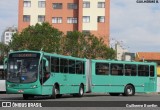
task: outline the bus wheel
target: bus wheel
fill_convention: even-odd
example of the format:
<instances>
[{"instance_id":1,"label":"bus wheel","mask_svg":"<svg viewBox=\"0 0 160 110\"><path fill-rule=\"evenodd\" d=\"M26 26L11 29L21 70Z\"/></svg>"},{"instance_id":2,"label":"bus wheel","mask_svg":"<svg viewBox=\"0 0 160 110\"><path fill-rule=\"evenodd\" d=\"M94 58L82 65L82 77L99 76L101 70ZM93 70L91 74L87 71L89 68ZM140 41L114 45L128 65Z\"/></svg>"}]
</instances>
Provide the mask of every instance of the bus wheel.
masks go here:
<instances>
[{"instance_id":1,"label":"bus wheel","mask_svg":"<svg viewBox=\"0 0 160 110\"><path fill-rule=\"evenodd\" d=\"M135 90L133 86L131 85L126 85L125 90L124 88L124 93L121 95L128 96L133 96L135 94Z\"/></svg>"},{"instance_id":2,"label":"bus wheel","mask_svg":"<svg viewBox=\"0 0 160 110\"><path fill-rule=\"evenodd\" d=\"M58 94L59 94L59 91L57 87L55 86L53 86L51 98L54 99L56 99Z\"/></svg>"},{"instance_id":3,"label":"bus wheel","mask_svg":"<svg viewBox=\"0 0 160 110\"><path fill-rule=\"evenodd\" d=\"M84 93L84 86L82 85L80 85L79 90L78 97L83 97Z\"/></svg>"},{"instance_id":4,"label":"bus wheel","mask_svg":"<svg viewBox=\"0 0 160 110\"><path fill-rule=\"evenodd\" d=\"M24 94L23 93L23 98L24 100L28 100L29 96L30 95Z\"/></svg>"},{"instance_id":5,"label":"bus wheel","mask_svg":"<svg viewBox=\"0 0 160 110\"><path fill-rule=\"evenodd\" d=\"M57 94L56 96L57 98L61 98L62 96L62 94Z\"/></svg>"},{"instance_id":6,"label":"bus wheel","mask_svg":"<svg viewBox=\"0 0 160 110\"><path fill-rule=\"evenodd\" d=\"M108 93L112 96L119 96L121 94L119 93Z\"/></svg>"}]
</instances>

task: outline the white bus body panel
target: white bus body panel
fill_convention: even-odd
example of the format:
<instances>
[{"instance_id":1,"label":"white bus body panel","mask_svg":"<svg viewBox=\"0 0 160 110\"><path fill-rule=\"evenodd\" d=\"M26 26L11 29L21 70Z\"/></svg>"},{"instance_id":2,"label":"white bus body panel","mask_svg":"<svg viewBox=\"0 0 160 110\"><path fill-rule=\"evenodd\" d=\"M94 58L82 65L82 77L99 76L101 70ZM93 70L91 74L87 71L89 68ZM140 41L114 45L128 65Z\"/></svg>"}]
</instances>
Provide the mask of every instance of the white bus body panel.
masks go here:
<instances>
[{"instance_id":1,"label":"white bus body panel","mask_svg":"<svg viewBox=\"0 0 160 110\"><path fill-rule=\"evenodd\" d=\"M0 80L0 92L6 92L6 80Z\"/></svg>"}]
</instances>

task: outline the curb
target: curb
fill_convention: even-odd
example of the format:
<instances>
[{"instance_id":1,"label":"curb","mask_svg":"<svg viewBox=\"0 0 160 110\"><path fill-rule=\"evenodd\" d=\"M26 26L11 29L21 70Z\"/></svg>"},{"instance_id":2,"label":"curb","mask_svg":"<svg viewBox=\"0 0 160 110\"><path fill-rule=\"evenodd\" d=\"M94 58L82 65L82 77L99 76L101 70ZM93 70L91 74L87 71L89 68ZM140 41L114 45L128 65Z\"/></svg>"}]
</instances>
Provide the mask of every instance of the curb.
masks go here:
<instances>
[{"instance_id":1,"label":"curb","mask_svg":"<svg viewBox=\"0 0 160 110\"><path fill-rule=\"evenodd\" d=\"M148 94L159 95L160 93L160 92L146 92L146 94Z\"/></svg>"}]
</instances>

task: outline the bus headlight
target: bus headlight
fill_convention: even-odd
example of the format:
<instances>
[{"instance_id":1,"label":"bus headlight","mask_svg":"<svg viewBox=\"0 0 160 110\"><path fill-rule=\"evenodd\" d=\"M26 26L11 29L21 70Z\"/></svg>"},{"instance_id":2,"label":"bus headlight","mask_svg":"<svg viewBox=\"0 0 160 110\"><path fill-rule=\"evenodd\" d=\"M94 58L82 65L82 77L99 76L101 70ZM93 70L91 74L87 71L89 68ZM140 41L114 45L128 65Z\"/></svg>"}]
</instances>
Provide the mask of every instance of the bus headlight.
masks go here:
<instances>
[{"instance_id":1,"label":"bus headlight","mask_svg":"<svg viewBox=\"0 0 160 110\"><path fill-rule=\"evenodd\" d=\"M31 88L37 88L37 85L32 85Z\"/></svg>"},{"instance_id":2,"label":"bus headlight","mask_svg":"<svg viewBox=\"0 0 160 110\"><path fill-rule=\"evenodd\" d=\"M8 88L12 86L8 85L7 85Z\"/></svg>"}]
</instances>

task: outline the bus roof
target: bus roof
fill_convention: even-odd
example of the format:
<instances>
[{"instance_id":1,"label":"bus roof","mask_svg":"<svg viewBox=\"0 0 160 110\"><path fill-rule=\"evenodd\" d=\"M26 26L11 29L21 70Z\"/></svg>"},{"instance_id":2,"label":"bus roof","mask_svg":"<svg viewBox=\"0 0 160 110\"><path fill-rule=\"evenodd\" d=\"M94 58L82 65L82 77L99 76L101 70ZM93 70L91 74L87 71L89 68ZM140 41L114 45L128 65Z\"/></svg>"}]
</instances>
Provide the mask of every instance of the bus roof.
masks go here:
<instances>
[{"instance_id":1,"label":"bus roof","mask_svg":"<svg viewBox=\"0 0 160 110\"><path fill-rule=\"evenodd\" d=\"M62 55L54 53L49 53L41 51L26 50L21 50L23 51L12 51L9 53L16 53L25 52L38 53L50 56L62 58L72 59L81 60L86 60L86 58L81 58L69 56ZM109 63L117 63L132 64L143 64L152 65L150 64L155 65L157 64L154 62L143 62L129 61L114 60L111 60L107 59L109 60L103 59L100 60L96 59L92 59L91 58L92 62L96 62Z\"/></svg>"},{"instance_id":2,"label":"bus roof","mask_svg":"<svg viewBox=\"0 0 160 110\"><path fill-rule=\"evenodd\" d=\"M109 63L119 63L123 64L121 63L128 64L141 64L152 65L156 65L156 63L154 62L142 62L132 61L128 61L114 60L93 60L91 61L96 62Z\"/></svg>"},{"instance_id":3,"label":"bus roof","mask_svg":"<svg viewBox=\"0 0 160 110\"><path fill-rule=\"evenodd\" d=\"M86 60L86 58L81 58L69 56L62 55L54 53L51 53L40 51L27 50L24 50L20 51L12 51L8 54L15 53L28 52L32 52L30 53L34 52L32 53L38 53L50 56L58 57L63 58L71 59L82 60Z\"/></svg>"}]
</instances>

